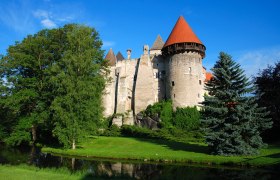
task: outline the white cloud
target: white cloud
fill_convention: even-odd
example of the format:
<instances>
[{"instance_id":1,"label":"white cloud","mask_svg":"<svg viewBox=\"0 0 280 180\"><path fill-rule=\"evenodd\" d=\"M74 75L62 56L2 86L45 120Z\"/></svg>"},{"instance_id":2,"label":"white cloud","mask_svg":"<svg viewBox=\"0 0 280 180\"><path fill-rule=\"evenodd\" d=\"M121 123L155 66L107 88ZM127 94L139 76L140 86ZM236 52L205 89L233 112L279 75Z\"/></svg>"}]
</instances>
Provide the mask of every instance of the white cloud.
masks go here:
<instances>
[{"instance_id":1,"label":"white cloud","mask_svg":"<svg viewBox=\"0 0 280 180\"><path fill-rule=\"evenodd\" d=\"M272 65L276 62L280 60L280 47L272 47L274 48L270 48L258 50L248 51L241 54L236 58L238 63L242 66L240 67L245 70L245 72L249 78L250 77L255 76L259 71L265 68L267 68L268 65Z\"/></svg>"},{"instance_id":2,"label":"white cloud","mask_svg":"<svg viewBox=\"0 0 280 180\"><path fill-rule=\"evenodd\" d=\"M115 42L111 41L103 41L103 48L107 47L111 47L115 45Z\"/></svg>"},{"instance_id":3,"label":"white cloud","mask_svg":"<svg viewBox=\"0 0 280 180\"><path fill-rule=\"evenodd\" d=\"M56 24L51 12L44 10L39 9L35 11L34 10L33 15L34 17L40 20L41 25L46 28L53 28L57 27L57 24Z\"/></svg>"},{"instance_id":4,"label":"white cloud","mask_svg":"<svg viewBox=\"0 0 280 180\"><path fill-rule=\"evenodd\" d=\"M41 9L34 11L33 13L34 17L39 18L48 18L49 17L49 13L47 11L43 10L39 10Z\"/></svg>"},{"instance_id":5,"label":"white cloud","mask_svg":"<svg viewBox=\"0 0 280 180\"><path fill-rule=\"evenodd\" d=\"M41 21L41 23L44 27L49 28L53 28L57 26L52 20L48 19L45 19Z\"/></svg>"}]
</instances>

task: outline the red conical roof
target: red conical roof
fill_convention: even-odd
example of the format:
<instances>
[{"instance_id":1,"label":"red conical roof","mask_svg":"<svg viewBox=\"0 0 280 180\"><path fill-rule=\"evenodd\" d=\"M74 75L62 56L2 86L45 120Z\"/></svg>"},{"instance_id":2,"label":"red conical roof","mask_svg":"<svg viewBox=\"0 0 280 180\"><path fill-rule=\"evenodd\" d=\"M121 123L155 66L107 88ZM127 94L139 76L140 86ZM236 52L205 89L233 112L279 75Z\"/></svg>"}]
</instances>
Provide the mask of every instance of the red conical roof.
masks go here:
<instances>
[{"instance_id":1,"label":"red conical roof","mask_svg":"<svg viewBox=\"0 0 280 180\"><path fill-rule=\"evenodd\" d=\"M164 47L174 44L178 43L182 43L186 42L202 44L202 43L195 34L192 30L190 26L188 24L183 17L184 16L180 16L175 25L166 42L164 45Z\"/></svg>"}]
</instances>

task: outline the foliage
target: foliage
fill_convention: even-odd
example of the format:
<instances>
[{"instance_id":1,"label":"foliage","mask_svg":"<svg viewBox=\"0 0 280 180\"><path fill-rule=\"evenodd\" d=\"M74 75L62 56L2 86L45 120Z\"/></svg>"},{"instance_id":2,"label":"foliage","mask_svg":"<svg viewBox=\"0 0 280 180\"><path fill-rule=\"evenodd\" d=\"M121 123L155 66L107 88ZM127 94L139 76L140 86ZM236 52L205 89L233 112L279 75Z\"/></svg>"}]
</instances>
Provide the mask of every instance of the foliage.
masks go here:
<instances>
[{"instance_id":1,"label":"foliage","mask_svg":"<svg viewBox=\"0 0 280 180\"><path fill-rule=\"evenodd\" d=\"M115 136L113 137L121 136L121 130L118 126L114 125L111 125L110 127L105 130L102 134L104 136Z\"/></svg>"},{"instance_id":2,"label":"foliage","mask_svg":"<svg viewBox=\"0 0 280 180\"><path fill-rule=\"evenodd\" d=\"M176 108L176 111L173 111L171 99L167 101L161 101L147 107L145 111L143 111L144 116L149 117L155 120L160 119L161 123L161 128L165 128L169 129L172 128L176 128L184 130L189 131L199 130L200 122L200 113L197 109L196 107Z\"/></svg>"},{"instance_id":3,"label":"foliage","mask_svg":"<svg viewBox=\"0 0 280 180\"><path fill-rule=\"evenodd\" d=\"M47 30L43 30L33 35L29 35L21 42L17 42L8 48L7 55L0 57L0 71L1 75L0 94L0 111L1 115L0 132L0 136L5 138L6 142L12 145L17 145L23 143L35 143L38 137L40 138L46 135L51 138L50 134L55 135L61 143L67 146L75 140L77 141L83 135L96 132L100 122L102 112L101 101L102 92L105 85L105 78L102 76L108 72L106 63L103 59L103 52L101 48L102 43L97 32L92 28L74 24L70 24L57 29ZM47 134L38 134L38 132L43 133Z\"/></svg>"},{"instance_id":4,"label":"foliage","mask_svg":"<svg viewBox=\"0 0 280 180\"><path fill-rule=\"evenodd\" d=\"M7 142L13 145L31 141L35 142L37 139L36 131L37 127L43 124L49 119L50 112L48 107L52 98L49 91L48 78L47 79L49 73L47 69L57 59L55 49L58 47L52 46L51 42L56 40L56 36L53 31L43 30L34 35L29 35L21 42L9 47L7 51L7 55L2 57L0 62L1 72L1 78L5 78L7 82L1 83L5 90L1 93L2 97L2 107L8 110L9 115L4 119L9 122L9 129L8 131L10 135L7 139Z\"/></svg>"},{"instance_id":5,"label":"foliage","mask_svg":"<svg viewBox=\"0 0 280 180\"><path fill-rule=\"evenodd\" d=\"M202 122L205 126L206 137L206 141L213 153L224 155L245 155L256 154L263 145L262 138L260 137L260 133L271 127L271 123L270 119L265 117L268 115L264 108L261 108L256 104L255 97L249 95L254 89L249 81L244 74L244 72L236 62L234 62L228 54L221 52L218 60L212 69L214 78L206 84L206 89L211 96L205 96L205 101L203 102L204 108L202 112Z\"/></svg>"},{"instance_id":6,"label":"foliage","mask_svg":"<svg viewBox=\"0 0 280 180\"><path fill-rule=\"evenodd\" d=\"M279 141L280 121L280 98L279 94L280 90L280 61L279 61L273 66L269 66L265 69L259 72L258 74L254 79L254 84L256 85L257 89L256 94L258 98L258 102L260 106L265 107L270 111L270 117L272 118L273 122L273 126L271 130L265 132L264 137L265 138L269 140Z\"/></svg>"},{"instance_id":7,"label":"foliage","mask_svg":"<svg viewBox=\"0 0 280 180\"><path fill-rule=\"evenodd\" d=\"M172 115L173 111L172 108L172 104L171 100L166 101L158 102L152 105L148 105L148 106L144 112L144 115L147 116L152 117L150 118L156 119L160 118L161 122L161 125L164 127L168 127L172 125Z\"/></svg>"},{"instance_id":8,"label":"foliage","mask_svg":"<svg viewBox=\"0 0 280 180\"><path fill-rule=\"evenodd\" d=\"M130 126L126 125L121 128L121 134L122 136L131 137L143 138L152 139L161 139L178 141L183 142L201 142L203 141L203 137L200 131L187 131L179 129L174 127L164 128L157 130L153 130L136 126Z\"/></svg>"},{"instance_id":9,"label":"foliage","mask_svg":"<svg viewBox=\"0 0 280 180\"><path fill-rule=\"evenodd\" d=\"M177 108L175 112L173 114L173 123L175 127L181 129L189 131L192 130L199 130L200 120L200 113L197 109L196 107L188 107L184 108Z\"/></svg>"},{"instance_id":10,"label":"foliage","mask_svg":"<svg viewBox=\"0 0 280 180\"><path fill-rule=\"evenodd\" d=\"M77 25L68 25L63 28L66 34L65 44L67 46L63 56L59 62L52 66L51 71L57 76L52 76L51 83L55 88L54 92L56 96L51 106L54 115L55 125L53 132L63 144L67 148L71 143L74 150L75 144L80 138L91 132L96 132L99 125L101 124L100 120L102 117L102 109L101 104L102 92L106 83L101 72L105 67L102 66L103 56L103 52L101 49L102 42L99 38L98 34L93 28Z\"/></svg>"}]
</instances>

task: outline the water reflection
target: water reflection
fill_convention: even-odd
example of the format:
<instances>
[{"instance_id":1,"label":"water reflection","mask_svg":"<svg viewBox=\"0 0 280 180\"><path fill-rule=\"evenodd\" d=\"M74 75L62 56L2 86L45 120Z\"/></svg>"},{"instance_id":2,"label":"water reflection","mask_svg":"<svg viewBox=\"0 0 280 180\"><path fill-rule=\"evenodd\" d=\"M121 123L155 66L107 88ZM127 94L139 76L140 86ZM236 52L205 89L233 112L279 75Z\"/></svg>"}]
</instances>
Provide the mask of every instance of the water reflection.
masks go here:
<instances>
[{"instance_id":1,"label":"water reflection","mask_svg":"<svg viewBox=\"0 0 280 180\"><path fill-rule=\"evenodd\" d=\"M277 179L279 176L279 166L259 169L251 168L237 168L233 169L222 167L199 167L183 165L159 164L155 164L139 162L126 162L102 160L88 160L73 158L54 156L47 154L41 153L40 150L34 147L30 149L30 148L17 149L0 147L0 164L11 164L15 165L24 163L36 166L42 168L48 167L49 168L67 168L74 172L80 172L84 175L84 179L95 177L102 178L139 179L265 179Z\"/></svg>"}]
</instances>

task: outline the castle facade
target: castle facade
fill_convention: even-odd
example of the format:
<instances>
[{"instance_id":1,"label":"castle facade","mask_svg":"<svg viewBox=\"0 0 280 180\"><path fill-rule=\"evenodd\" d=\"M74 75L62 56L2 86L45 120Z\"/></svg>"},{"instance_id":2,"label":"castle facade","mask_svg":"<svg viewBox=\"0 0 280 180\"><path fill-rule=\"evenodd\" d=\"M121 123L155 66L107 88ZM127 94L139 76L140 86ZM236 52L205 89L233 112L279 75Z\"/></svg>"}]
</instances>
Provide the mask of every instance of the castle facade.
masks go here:
<instances>
[{"instance_id":1,"label":"castle facade","mask_svg":"<svg viewBox=\"0 0 280 180\"><path fill-rule=\"evenodd\" d=\"M116 56L111 48L105 58L109 61L110 69L109 77L111 81L107 83L103 98L103 104L105 108L104 115L109 116L113 114L125 114L124 119L119 119L119 124L133 124L133 117L149 105L165 99L171 99L173 104L173 108L191 106L200 106L205 92L204 88L204 84L207 79L208 75L202 65L202 60L205 56L205 47L182 16L177 21L166 42L165 43L159 35L150 49L148 45L144 45L143 49L143 53L140 58L135 59L131 59L131 50L128 48L126 59L119 51Z\"/></svg>"}]
</instances>

